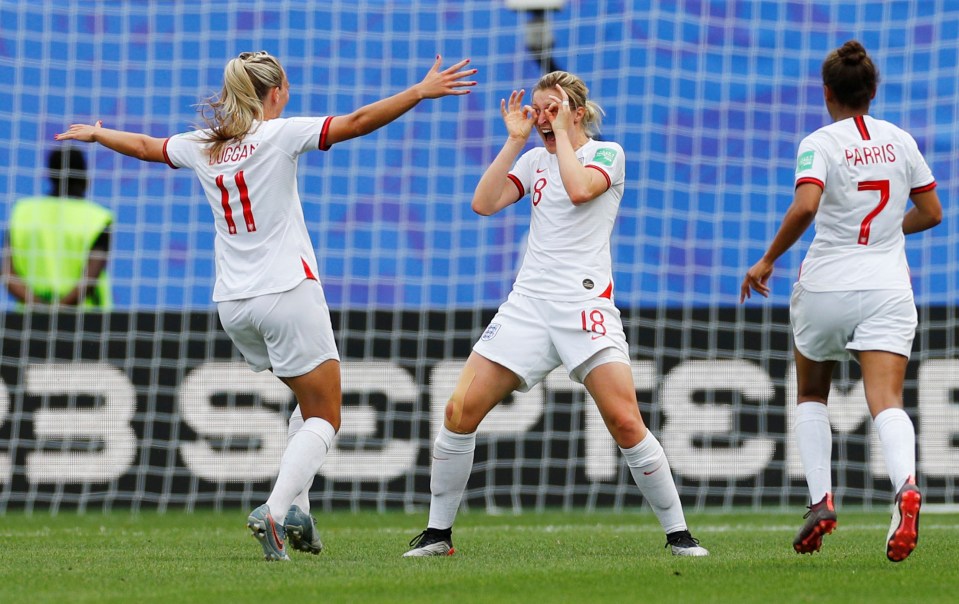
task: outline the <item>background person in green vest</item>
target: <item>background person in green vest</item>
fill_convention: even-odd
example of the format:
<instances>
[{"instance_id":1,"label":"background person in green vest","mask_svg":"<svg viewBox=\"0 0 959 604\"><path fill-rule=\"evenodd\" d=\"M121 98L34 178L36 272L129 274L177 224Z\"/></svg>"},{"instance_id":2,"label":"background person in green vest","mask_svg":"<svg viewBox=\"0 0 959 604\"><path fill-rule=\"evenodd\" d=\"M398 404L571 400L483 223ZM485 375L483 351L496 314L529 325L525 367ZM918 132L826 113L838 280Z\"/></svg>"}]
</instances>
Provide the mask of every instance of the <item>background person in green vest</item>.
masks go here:
<instances>
[{"instance_id":1,"label":"background person in green vest","mask_svg":"<svg viewBox=\"0 0 959 604\"><path fill-rule=\"evenodd\" d=\"M114 219L111 211L84 199L87 186L86 164L84 156L78 149L66 148L53 150L48 157L49 178L52 187L50 196L23 198L16 202L10 215L9 230L4 251L2 267L4 281L9 291L21 304L79 306L107 310L112 307L112 297L106 268L110 244L110 226Z\"/></svg>"}]
</instances>

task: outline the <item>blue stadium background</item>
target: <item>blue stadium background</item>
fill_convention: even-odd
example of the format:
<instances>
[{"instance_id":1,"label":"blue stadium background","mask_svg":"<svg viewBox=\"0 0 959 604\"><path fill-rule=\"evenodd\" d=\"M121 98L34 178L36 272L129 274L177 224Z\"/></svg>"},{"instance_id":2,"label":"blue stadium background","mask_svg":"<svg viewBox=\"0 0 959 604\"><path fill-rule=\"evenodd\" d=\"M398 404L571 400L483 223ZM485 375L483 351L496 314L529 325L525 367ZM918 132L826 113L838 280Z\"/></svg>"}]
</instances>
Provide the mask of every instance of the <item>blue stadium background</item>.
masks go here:
<instances>
[{"instance_id":1,"label":"blue stadium background","mask_svg":"<svg viewBox=\"0 0 959 604\"><path fill-rule=\"evenodd\" d=\"M283 60L294 88L286 116L340 114L405 87L422 77L437 51L449 61L468 55L479 69L480 87L469 97L428 102L381 132L301 159L301 189L330 304L334 308L493 308L506 298L526 224L526 204L491 220L473 216L467 205L474 185L503 140L498 101L513 88L532 86L541 70L524 49L525 15L496 2L355 2L93 3L4 1L0 6L0 156L0 220L5 221L14 198L45 192L42 164L55 134L71 122L103 119L106 125L163 136L189 129L197 119L193 104L218 88L224 62L242 50L268 49ZM628 186L614 240L618 305L630 308L735 305L742 274L770 240L791 197L795 148L802 136L826 123L817 71L826 52L850 38L859 38L875 56L884 80L872 112L913 132L931 165L947 210L944 225L909 242L918 301L928 305L953 305L956 300L956 171L959 2L571 1L551 16L556 62L583 77L607 112L603 134L626 148ZM213 281L212 246L207 206L192 176L87 147L93 164L91 197L113 209L117 215L112 271L118 308L209 308ZM802 250L784 256L774 284L773 303L784 305Z\"/></svg>"}]
</instances>

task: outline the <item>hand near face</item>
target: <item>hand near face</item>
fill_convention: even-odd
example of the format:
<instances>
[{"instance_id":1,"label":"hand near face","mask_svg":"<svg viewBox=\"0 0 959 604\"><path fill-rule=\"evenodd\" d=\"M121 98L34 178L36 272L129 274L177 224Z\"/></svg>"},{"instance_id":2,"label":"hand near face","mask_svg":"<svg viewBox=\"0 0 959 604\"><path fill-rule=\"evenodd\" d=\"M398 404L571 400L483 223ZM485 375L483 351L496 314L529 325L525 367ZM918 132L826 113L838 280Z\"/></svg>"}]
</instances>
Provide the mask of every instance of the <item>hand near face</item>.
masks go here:
<instances>
[{"instance_id":1,"label":"hand near face","mask_svg":"<svg viewBox=\"0 0 959 604\"><path fill-rule=\"evenodd\" d=\"M554 131L557 130L568 130L573 121L573 114L570 103L568 93L559 85L555 85L556 94L550 94L548 98L552 101L545 111L547 117Z\"/></svg>"},{"instance_id":2,"label":"hand near face","mask_svg":"<svg viewBox=\"0 0 959 604\"><path fill-rule=\"evenodd\" d=\"M534 112L531 106L521 104L525 94L525 90L517 91L513 90L507 103L505 99L501 100L501 113L508 132L509 137L524 140L528 139L535 121Z\"/></svg>"}]
</instances>

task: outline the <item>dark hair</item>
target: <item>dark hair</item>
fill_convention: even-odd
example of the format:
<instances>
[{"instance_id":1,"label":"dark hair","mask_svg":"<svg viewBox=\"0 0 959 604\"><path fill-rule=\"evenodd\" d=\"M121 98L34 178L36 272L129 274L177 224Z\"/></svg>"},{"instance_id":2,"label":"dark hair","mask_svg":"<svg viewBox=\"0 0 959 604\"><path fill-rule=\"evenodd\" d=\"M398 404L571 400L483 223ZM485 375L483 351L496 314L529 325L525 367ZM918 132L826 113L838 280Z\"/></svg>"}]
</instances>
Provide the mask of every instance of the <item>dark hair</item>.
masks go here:
<instances>
[{"instance_id":1,"label":"dark hair","mask_svg":"<svg viewBox=\"0 0 959 604\"><path fill-rule=\"evenodd\" d=\"M850 40L827 56L822 65L822 76L823 84L829 87L839 104L852 109L860 109L867 108L875 94L879 81L879 73L862 44L855 40Z\"/></svg>"},{"instance_id":2,"label":"dark hair","mask_svg":"<svg viewBox=\"0 0 959 604\"><path fill-rule=\"evenodd\" d=\"M68 147L55 149L48 155L48 176L52 185L52 195L82 198L86 192L87 180L86 173L87 167L84 155L79 149Z\"/></svg>"}]
</instances>

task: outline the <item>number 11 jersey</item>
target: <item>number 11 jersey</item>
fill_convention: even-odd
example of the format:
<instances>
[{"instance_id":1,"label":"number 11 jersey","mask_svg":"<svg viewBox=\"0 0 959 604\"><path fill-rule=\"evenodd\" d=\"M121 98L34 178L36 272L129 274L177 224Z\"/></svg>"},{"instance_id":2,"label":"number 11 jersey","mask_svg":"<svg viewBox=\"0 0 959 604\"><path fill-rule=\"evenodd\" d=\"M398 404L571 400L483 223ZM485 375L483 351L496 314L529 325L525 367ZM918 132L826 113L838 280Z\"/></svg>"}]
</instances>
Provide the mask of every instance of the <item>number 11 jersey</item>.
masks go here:
<instances>
[{"instance_id":1,"label":"number 11 jersey","mask_svg":"<svg viewBox=\"0 0 959 604\"><path fill-rule=\"evenodd\" d=\"M297 163L300 154L310 150L328 150L325 138L332 117L316 118L280 118L255 123L250 132L240 141L231 141L212 157L208 152L209 144L201 138L208 131L196 131L175 135L166 140L163 147L164 159L172 168L187 167L194 170L202 186L213 213L216 232L215 246L216 278L213 295L214 302L234 300L290 290L305 279L318 279L315 253L307 230L297 187Z\"/></svg>"}]
</instances>

